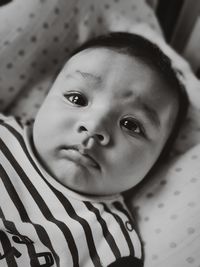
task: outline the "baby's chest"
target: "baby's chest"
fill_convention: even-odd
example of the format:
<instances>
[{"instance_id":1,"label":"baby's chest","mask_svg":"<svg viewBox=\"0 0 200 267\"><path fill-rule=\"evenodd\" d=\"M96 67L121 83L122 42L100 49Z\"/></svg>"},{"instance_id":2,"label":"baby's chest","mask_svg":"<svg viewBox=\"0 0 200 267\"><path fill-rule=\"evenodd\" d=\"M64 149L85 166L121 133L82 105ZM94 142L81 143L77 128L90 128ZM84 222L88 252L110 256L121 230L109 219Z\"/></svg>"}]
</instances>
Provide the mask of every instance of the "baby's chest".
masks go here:
<instances>
[{"instance_id":1,"label":"baby's chest","mask_svg":"<svg viewBox=\"0 0 200 267\"><path fill-rule=\"evenodd\" d=\"M79 262L80 266L93 266L94 263L99 261L103 266L107 266L111 262L122 255L130 255L130 244L126 243L128 234L127 225L128 220L119 219L119 215L114 215L111 211L105 210L105 205L101 204L92 204L88 202L75 202L67 200L59 206L55 202L51 205L43 206L37 209L29 209L27 205L25 215L22 210L20 215L14 212L10 212L9 218L4 218L1 222L1 230L8 245L9 243L9 250L2 242L2 248L1 255L4 255L0 261L0 265L6 260L8 256L13 258L18 264L24 264L29 267L30 262L44 264L47 266L53 266L57 261L62 262L62 266L73 266L75 262ZM9 251L6 255L5 251Z\"/></svg>"}]
</instances>

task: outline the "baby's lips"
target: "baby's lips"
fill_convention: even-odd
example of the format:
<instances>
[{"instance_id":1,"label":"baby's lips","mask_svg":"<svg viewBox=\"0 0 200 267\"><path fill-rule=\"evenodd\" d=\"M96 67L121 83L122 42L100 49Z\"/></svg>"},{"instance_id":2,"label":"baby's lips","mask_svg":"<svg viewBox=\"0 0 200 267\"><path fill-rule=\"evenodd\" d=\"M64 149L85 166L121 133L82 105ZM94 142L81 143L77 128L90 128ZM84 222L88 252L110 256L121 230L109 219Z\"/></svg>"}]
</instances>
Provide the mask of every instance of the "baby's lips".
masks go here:
<instances>
[{"instance_id":1,"label":"baby's lips","mask_svg":"<svg viewBox=\"0 0 200 267\"><path fill-rule=\"evenodd\" d=\"M70 159L79 163L83 163L83 165L85 164L96 168L100 170L100 166L98 162L93 157L88 154L88 150L87 150L80 146L76 145L67 147L62 148L67 152L65 152L65 156L66 156Z\"/></svg>"}]
</instances>

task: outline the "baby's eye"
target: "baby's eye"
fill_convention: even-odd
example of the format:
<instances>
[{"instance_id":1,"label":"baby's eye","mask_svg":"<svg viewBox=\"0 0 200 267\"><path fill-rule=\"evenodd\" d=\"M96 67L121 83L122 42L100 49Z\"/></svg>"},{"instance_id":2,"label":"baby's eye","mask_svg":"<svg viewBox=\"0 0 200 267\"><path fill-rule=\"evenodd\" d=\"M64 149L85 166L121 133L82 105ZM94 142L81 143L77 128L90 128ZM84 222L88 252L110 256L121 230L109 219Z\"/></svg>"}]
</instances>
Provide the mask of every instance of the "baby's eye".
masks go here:
<instances>
[{"instance_id":1,"label":"baby's eye","mask_svg":"<svg viewBox=\"0 0 200 267\"><path fill-rule=\"evenodd\" d=\"M126 117L128 118L123 118L120 122L120 124L121 128L125 130L127 132L134 135L134 134L139 135L140 135L144 136L145 134L144 130L141 124L136 120L130 117Z\"/></svg>"},{"instance_id":2,"label":"baby's eye","mask_svg":"<svg viewBox=\"0 0 200 267\"><path fill-rule=\"evenodd\" d=\"M78 92L70 92L64 95L66 99L74 105L82 107L87 106L88 102L87 98L82 94Z\"/></svg>"}]
</instances>

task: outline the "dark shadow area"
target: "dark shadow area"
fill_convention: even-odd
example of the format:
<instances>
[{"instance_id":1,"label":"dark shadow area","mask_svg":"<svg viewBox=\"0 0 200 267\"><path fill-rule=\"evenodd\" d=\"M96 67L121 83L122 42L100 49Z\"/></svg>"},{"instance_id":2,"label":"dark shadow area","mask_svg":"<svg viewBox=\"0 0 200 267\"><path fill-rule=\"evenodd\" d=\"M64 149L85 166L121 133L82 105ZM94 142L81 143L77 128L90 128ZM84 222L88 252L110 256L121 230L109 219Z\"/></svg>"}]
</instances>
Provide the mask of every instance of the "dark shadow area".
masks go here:
<instances>
[{"instance_id":1,"label":"dark shadow area","mask_svg":"<svg viewBox=\"0 0 200 267\"><path fill-rule=\"evenodd\" d=\"M14 0L0 0L0 7L13 1Z\"/></svg>"},{"instance_id":2,"label":"dark shadow area","mask_svg":"<svg viewBox=\"0 0 200 267\"><path fill-rule=\"evenodd\" d=\"M164 0L160 0L158 3L156 10L156 14L159 21L164 32L165 37L167 42L169 43L171 39L176 24L184 2L183 0L167 0L169 1Z\"/></svg>"}]
</instances>

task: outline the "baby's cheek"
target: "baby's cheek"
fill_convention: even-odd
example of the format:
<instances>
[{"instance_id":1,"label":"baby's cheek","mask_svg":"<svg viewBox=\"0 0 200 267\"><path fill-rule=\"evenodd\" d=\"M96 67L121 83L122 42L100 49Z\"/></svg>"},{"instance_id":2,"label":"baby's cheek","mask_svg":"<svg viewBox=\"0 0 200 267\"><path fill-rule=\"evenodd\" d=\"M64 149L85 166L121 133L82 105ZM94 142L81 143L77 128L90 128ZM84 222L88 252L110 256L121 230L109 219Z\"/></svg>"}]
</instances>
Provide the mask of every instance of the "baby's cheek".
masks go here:
<instances>
[{"instance_id":1,"label":"baby's cheek","mask_svg":"<svg viewBox=\"0 0 200 267\"><path fill-rule=\"evenodd\" d=\"M154 149L150 149L152 148L148 145L141 145L140 147L136 147L127 157L126 159L127 163L127 168L134 168L135 172L137 172L139 176L141 175L145 175L154 163L156 158Z\"/></svg>"}]
</instances>

